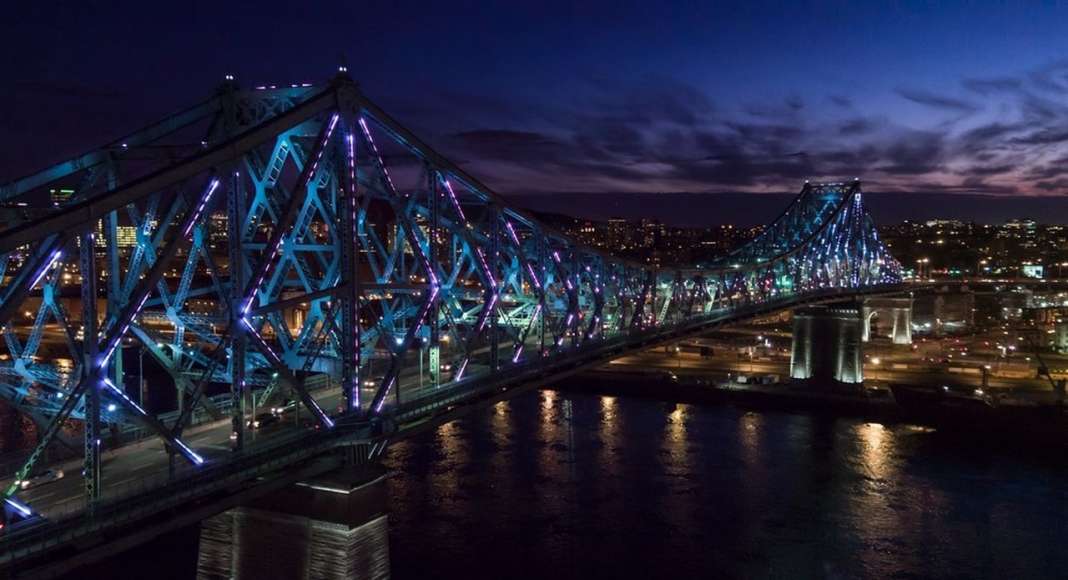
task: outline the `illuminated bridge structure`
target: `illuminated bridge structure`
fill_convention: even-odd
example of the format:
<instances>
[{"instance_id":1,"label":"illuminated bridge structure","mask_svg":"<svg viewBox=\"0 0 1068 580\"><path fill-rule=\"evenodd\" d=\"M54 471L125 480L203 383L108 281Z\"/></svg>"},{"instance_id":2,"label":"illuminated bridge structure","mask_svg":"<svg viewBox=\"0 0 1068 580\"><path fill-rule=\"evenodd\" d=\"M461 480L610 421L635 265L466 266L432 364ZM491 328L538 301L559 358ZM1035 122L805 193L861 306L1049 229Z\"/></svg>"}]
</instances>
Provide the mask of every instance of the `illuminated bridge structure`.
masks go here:
<instances>
[{"instance_id":1,"label":"illuminated bridge structure","mask_svg":"<svg viewBox=\"0 0 1068 580\"><path fill-rule=\"evenodd\" d=\"M683 269L650 267L580 245L509 203L434 150L368 99L343 72L327 84L242 89L230 78L210 99L105 146L0 187L0 202L49 208L0 230L0 324L4 324L0 361L0 396L38 425L38 446L4 481L8 521L33 512L34 527L9 526L4 562L23 556L57 538L75 539L112 526L219 497L310 465L333 448L346 449L349 461L374 460L392 439L420 424L448 417L465 406L604 362L628 351L702 332L720 325L796 306L901 290L901 267L882 244L862 201L860 182L806 184L793 203L755 239L721 259ZM78 506L61 510L21 492L19 484L46 466L45 448L73 441L84 448ZM101 467L101 450L152 437L161 462L145 459L138 490L110 484L122 475ZM251 432L264 409L281 406L294 400L305 420L269 436ZM143 353L167 374L155 376L143 390L123 347ZM176 393L178 411L150 412L148 403ZM187 437L216 425L219 440L194 445ZM50 189L74 190L70 199L49 200Z\"/></svg>"}]
</instances>

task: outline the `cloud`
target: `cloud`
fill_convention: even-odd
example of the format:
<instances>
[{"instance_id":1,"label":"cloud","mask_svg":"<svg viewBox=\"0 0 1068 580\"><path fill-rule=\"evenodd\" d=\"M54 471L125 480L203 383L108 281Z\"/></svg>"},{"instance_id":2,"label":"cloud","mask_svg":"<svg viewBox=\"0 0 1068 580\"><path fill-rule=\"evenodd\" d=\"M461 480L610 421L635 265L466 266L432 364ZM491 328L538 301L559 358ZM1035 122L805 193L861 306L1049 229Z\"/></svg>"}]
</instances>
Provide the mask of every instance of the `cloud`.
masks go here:
<instances>
[{"instance_id":1,"label":"cloud","mask_svg":"<svg viewBox=\"0 0 1068 580\"><path fill-rule=\"evenodd\" d=\"M906 101L949 114L949 123L923 115L909 117L891 109L874 115L862 113L850 97L837 94L752 98L732 107L716 106L712 95L673 79L602 80L576 85L567 98L512 102L489 95L444 95L413 109L416 123L437 128L438 142L446 156L468 160L466 168L498 191L519 193L565 191L788 191L804 179L862 178L871 186L900 191L1048 194L1061 191L1061 179L1068 178L1068 107L1044 89L1068 80L1067 65L986 78L961 78L964 97L912 87L893 92Z\"/></svg>"},{"instance_id":2,"label":"cloud","mask_svg":"<svg viewBox=\"0 0 1068 580\"><path fill-rule=\"evenodd\" d=\"M535 158L555 158L558 154L557 150L563 147L561 143L542 133L502 129L479 129L454 134L452 138L467 152L483 159L496 159L514 161Z\"/></svg>"},{"instance_id":3,"label":"cloud","mask_svg":"<svg viewBox=\"0 0 1068 580\"><path fill-rule=\"evenodd\" d=\"M973 103L963 100L920 90L908 89L899 89L895 92L900 96L915 103L937 109L966 113L975 113L979 108Z\"/></svg>"},{"instance_id":4,"label":"cloud","mask_svg":"<svg viewBox=\"0 0 1068 580\"><path fill-rule=\"evenodd\" d=\"M1039 189L1048 192L1053 192L1065 194L1068 193L1068 178L1059 178L1059 179L1047 181L1040 181L1034 184Z\"/></svg>"},{"instance_id":5,"label":"cloud","mask_svg":"<svg viewBox=\"0 0 1068 580\"><path fill-rule=\"evenodd\" d=\"M994 122L969 129L960 135L959 140L962 146L966 149L974 151L988 147L998 142L1005 136L1021 129L1021 125L998 122Z\"/></svg>"},{"instance_id":6,"label":"cloud","mask_svg":"<svg viewBox=\"0 0 1068 580\"><path fill-rule=\"evenodd\" d=\"M944 148L944 138L940 133L916 131L907 133L888 145L882 154L886 164L881 166L880 170L892 175L919 175L932 173L940 169L940 162Z\"/></svg>"},{"instance_id":7,"label":"cloud","mask_svg":"<svg viewBox=\"0 0 1068 580\"><path fill-rule=\"evenodd\" d=\"M984 96L999 92L1010 92L1019 90L1023 84L1021 79L1013 77L997 77L995 78L969 78L962 80L962 85L968 90L978 94Z\"/></svg>"},{"instance_id":8,"label":"cloud","mask_svg":"<svg viewBox=\"0 0 1068 580\"><path fill-rule=\"evenodd\" d=\"M1028 145L1050 145L1068 142L1068 126L1057 126L1047 127L1035 130L1025 135L1012 139L1013 143Z\"/></svg>"},{"instance_id":9,"label":"cloud","mask_svg":"<svg viewBox=\"0 0 1068 580\"><path fill-rule=\"evenodd\" d=\"M844 108L849 108L853 107L853 100L848 97L840 95L830 95L826 98L833 104L839 107Z\"/></svg>"},{"instance_id":10,"label":"cloud","mask_svg":"<svg viewBox=\"0 0 1068 580\"><path fill-rule=\"evenodd\" d=\"M1029 73L1028 77L1032 84L1039 89L1059 94L1062 94L1068 90L1068 60L1059 60L1033 71Z\"/></svg>"},{"instance_id":11,"label":"cloud","mask_svg":"<svg viewBox=\"0 0 1068 580\"><path fill-rule=\"evenodd\" d=\"M842 135L860 135L870 133L877 127L877 122L870 118L857 117L846 121L839 126L838 133Z\"/></svg>"},{"instance_id":12,"label":"cloud","mask_svg":"<svg viewBox=\"0 0 1068 580\"><path fill-rule=\"evenodd\" d=\"M976 165L970 166L964 170L957 172L965 176L976 176L983 177L1004 174L1014 171L1017 167L1011 164L1003 164L1001 165Z\"/></svg>"}]
</instances>

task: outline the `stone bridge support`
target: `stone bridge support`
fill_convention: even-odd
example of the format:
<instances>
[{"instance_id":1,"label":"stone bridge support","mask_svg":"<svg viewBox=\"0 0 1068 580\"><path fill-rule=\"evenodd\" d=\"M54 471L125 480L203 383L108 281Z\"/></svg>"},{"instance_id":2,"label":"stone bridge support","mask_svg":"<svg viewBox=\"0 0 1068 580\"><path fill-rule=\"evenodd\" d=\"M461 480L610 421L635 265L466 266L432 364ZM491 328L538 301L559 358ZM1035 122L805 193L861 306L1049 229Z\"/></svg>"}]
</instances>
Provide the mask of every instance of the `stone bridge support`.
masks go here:
<instances>
[{"instance_id":1,"label":"stone bridge support","mask_svg":"<svg viewBox=\"0 0 1068 580\"><path fill-rule=\"evenodd\" d=\"M229 580L283 578L307 580L388 578L390 574L388 542L387 496L384 470L376 466L346 468L290 487L241 507L229 510L202 521L197 580Z\"/></svg>"},{"instance_id":2,"label":"stone bridge support","mask_svg":"<svg viewBox=\"0 0 1068 580\"><path fill-rule=\"evenodd\" d=\"M866 342L870 341L873 321L879 333L885 333L889 335L893 344L908 345L912 343L912 324L913 298L909 297L880 297L866 299L863 304L862 313L863 320L862 327L862 340Z\"/></svg>"},{"instance_id":3,"label":"stone bridge support","mask_svg":"<svg viewBox=\"0 0 1068 580\"><path fill-rule=\"evenodd\" d=\"M819 386L831 386L836 383L855 385L863 382L862 313L862 305L858 303L843 303L831 305L810 307L795 310L791 362L791 379L808 380Z\"/></svg>"}]
</instances>

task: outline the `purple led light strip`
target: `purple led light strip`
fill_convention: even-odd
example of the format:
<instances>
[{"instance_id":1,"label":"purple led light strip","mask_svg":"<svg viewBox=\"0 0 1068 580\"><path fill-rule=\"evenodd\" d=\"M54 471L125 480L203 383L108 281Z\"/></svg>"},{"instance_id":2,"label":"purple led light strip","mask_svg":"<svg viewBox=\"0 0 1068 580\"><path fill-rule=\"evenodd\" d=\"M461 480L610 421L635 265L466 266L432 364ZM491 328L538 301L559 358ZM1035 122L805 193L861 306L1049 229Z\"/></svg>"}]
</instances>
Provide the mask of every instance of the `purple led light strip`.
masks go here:
<instances>
[{"instance_id":1,"label":"purple led light strip","mask_svg":"<svg viewBox=\"0 0 1068 580\"><path fill-rule=\"evenodd\" d=\"M280 358L269 346L252 324L247 317L242 316L241 321L246 327L256 338L264 348L272 360L277 363L281 363L282 362Z\"/></svg>"},{"instance_id":2,"label":"purple led light strip","mask_svg":"<svg viewBox=\"0 0 1068 580\"><path fill-rule=\"evenodd\" d=\"M385 402L387 397L393 386L396 382L396 377L393 377L387 385L384 392L382 397L379 401L375 408L376 413L380 412Z\"/></svg>"},{"instance_id":3,"label":"purple led light strip","mask_svg":"<svg viewBox=\"0 0 1068 580\"><path fill-rule=\"evenodd\" d=\"M486 260L483 252L481 248L476 247L476 253L484 269L486 275L489 281L491 287L494 289L497 287L495 279L490 269Z\"/></svg>"},{"instance_id":4,"label":"purple led light strip","mask_svg":"<svg viewBox=\"0 0 1068 580\"><path fill-rule=\"evenodd\" d=\"M467 219L464 213L456 195L452 187L450 182L448 180L444 180L444 185L450 196L452 202L459 215L467 226Z\"/></svg>"},{"instance_id":5,"label":"purple led light strip","mask_svg":"<svg viewBox=\"0 0 1068 580\"><path fill-rule=\"evenodd\" d=\"M498 298L498 294L494 293L491 297L491 299L487 307L482 314L482 320L478 328L479 332L483 330L494 307Z\"/></svg>"},{"instance_id":6,"label":"purple led light strip","mask_svg":"<svg viewBox=\"0 0 1068 580\"><path fill-rule=\"evenodd\" d=\"M527 263L526 265L529 273L536 288L541 289L540 281L536 275L534 270L531 264Z\"/></svg>"},{"instance_id":7,"label":"purple led light strip","mask_svg":"<svg viewBox=\"0 0 1068 580\"><path fill-rule=\"evenodd\" d=\"M463 360L460 366L454 379L454 382L457 382L461 380L464 372L469 362L469 356Z\"/></svg>"},{"instance_id":8,"label":"purple led light strip","mask_svg":"<svg viewBox=\"0 0 1068 580\"><path fill-rule=\"evenodd\" d=\"M58 249L53 252L46 264L35 277L29 287L29 291L38 285L50 269L57 263L62 254L62 249Z\"/></svg>"},{"instance_id":9,"label":"purple led light strip","mask_svg":"<svg viewBox=\"0 0 1068 580\"><path fill-rule=\"evenodd\" d=\"M116 350L122 339L128 330L133 318L137 316L146 304L150 293L146 290L139 303L131 315L123 325L120 332L112 336L105 348L105 355L100 359L99 368L104 368Z\"/></svg>"},{"instance_id":10,"label":"purple led light strip","mask_svg":"<svg viewBox=\"0 0 1068 580\"><path fill-rule=\"evenodd\" d=\"M107 378L103 378L101 383L122 399L127 404L134 408L140 415L148 417L146 411L131 399L111 381ZM187 457L192 460L195 464L200 465L204 463L204 459L179 439L173 438L173 443L180 448Z\"/></svg>"},{"instance_id":11,"label":"purple led light strip","mask_svg":"<svg viewBox=\"0 0 1068 580\"><path fill-rule=\"evenodd\" d=\"M241 319L242 323L249 329L273 361L279 364L282 362L279 356L273 351L247 318L243 316ZM334 423L322 410L313 397L309 396L307 398L314 411L319 417L330 428L334 427Z\"/></svg>"},{"instance_id":12,"label":"purple led light strip","mask_svg":"<svg viewBox=\"0 0 1068 580\"><path fill-rule=\"evenodd\" d=\"M349 204L352 233L352 241L356 240L358 235L357 226L357 193L355 143L354 135L350 132L347 136L347 147L350 191ZM360 401L360 375L359 371L360 365L359 314L358 304L353 304L352 307L355 318L356 332L353 332L353 362L355 370L355 384L352 389L351 398L352 407L359 409ZM352 251L357 251L354 247Z\"/></svg>"},{"instance_id":13,"label":"purple led light strip","mask_svg":"<svg viewBox=\"0 0 1068 580\"><path fill-rule=\"evenodd\" d=\"M511 222L507 220L505 220L506 227L514 243L518 246L521 244L518 237Z\"/></svg>"},{"instance_id":14,"label":"purple led light strip","mask_svg":"<svg viewBox=\"0 0 1068 580\"><path fill-rule=\"evenodd\" d=\"M387 168L385 166L380 155L375 142L363 117L360 117L358 122L371 147L374 154L377 159L378 163L381 168L391 190L396 194L396 189Z\"/></svg>"},{"instance_id":15,"label":"purple led light strip","mask_svg":"<svg viewBox=\"0 0 1068 580\"><path fill-rule=\"evenodd\" d=\"M199 219L201 214L210 200L220 183L218 179L213 179L206 193L203 197L200 203L191 216L182 236L188 236Z\"/></svg>"}]
</instances>

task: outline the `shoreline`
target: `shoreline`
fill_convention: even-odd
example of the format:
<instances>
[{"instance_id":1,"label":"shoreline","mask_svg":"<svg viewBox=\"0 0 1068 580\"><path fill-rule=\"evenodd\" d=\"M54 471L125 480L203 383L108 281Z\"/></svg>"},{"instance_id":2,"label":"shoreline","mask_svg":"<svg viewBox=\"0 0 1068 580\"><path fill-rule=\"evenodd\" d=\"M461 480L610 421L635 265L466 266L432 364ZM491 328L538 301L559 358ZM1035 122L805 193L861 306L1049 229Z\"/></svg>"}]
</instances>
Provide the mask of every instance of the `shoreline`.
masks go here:
<instances>
[{"instance_id":1,"label":"shoreline","mask_svg":"<svg viewBox=\"0 0 1068 580\"><path fill-rule=\"evenodd\" d=\"M804 383L778 383L769 385L737 384L727 387L717 381L698 378L692 375L680 375L674 380L672 373L661 371L640 372L631 370L619 371L598 369L575 374L544 387L549 389L609 395L622 395L659 400L666 403L729 404L748 409L790 411L871 419L889 423L910 422L887 390L852 393L836 392L830 388L818 389Z\"/></svg>"}]
</instances>

